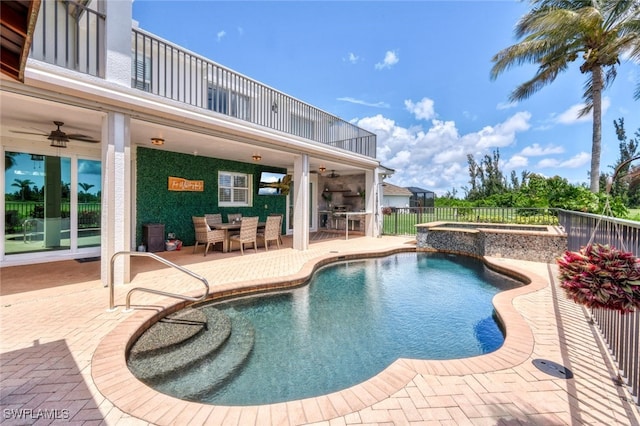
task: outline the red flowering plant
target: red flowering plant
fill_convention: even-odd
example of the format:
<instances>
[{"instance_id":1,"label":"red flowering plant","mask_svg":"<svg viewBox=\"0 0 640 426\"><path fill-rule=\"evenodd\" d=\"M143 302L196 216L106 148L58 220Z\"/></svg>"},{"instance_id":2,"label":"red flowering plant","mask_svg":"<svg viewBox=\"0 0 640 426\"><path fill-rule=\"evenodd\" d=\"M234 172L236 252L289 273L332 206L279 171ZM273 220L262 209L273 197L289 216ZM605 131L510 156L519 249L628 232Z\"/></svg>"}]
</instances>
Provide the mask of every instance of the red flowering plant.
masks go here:
<instances>
[{"instance_id":1,"label":"red flowering plant","mask_svg":"<svg viewBox=\"0 0 640 426\"><path fill-rule=\"evenodd\" d=\"M560 285L568 297L578 303L591 308L602 308L616 310L625 313L640 309L640 261L632 253L618 250L608 245L590 244L575 252L566 251L557 261L559 268Z\"/></svg>"}]
</instances>

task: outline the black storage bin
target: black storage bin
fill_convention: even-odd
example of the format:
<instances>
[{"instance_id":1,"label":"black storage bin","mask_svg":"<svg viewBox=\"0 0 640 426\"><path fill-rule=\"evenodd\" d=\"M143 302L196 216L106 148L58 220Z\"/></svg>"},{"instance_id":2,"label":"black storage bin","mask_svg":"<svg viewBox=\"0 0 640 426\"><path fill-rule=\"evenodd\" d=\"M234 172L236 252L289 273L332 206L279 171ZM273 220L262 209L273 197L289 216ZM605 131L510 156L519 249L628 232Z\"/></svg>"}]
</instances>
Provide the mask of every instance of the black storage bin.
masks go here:
<instances>
[{"instance_id":1,"label":"black storage bin","mask_svg":"<svg viewBox=\"0 0 640 426\"><path fill-rule=\"evenodd\" d=\"M146 250L149 252L160 252L165 250L164 224L143 224L143 242L146 246Z\"/></svg>"}]
</instances>

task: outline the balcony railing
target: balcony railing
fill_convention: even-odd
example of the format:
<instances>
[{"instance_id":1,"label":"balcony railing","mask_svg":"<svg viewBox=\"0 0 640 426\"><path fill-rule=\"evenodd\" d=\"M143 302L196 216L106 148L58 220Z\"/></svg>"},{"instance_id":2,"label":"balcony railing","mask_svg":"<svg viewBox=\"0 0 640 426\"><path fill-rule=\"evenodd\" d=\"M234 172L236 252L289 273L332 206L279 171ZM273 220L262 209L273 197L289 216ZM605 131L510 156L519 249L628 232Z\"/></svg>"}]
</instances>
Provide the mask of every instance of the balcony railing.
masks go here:
<instances>
[{"instance_id":1,"label":"balcony railing","mask_svg":"<svg viewBox=\"0 0 640 426\"><path fill-rule=\"evenodd\" d=\"M213 62L203 57L160 39L140 29L132 29L132 87L160 96L331 146L373 158L376 156L376 135L337 117ZM98 1L59 0L42 2L34 34L30 55L34 59L84 73L105 78L105 15L90 8Z\"/></svg>"},{"instance_id":2,"label":"balcony railing","mask_svg":"<svg viewBox=\"0 0 640 426\"><path fill-rule=\"evenodd\" d=\"M161 96L273 129L374 158L376 154L376 135L337 117L219 65L205 58L173 45L139 29L134 29L132 40L132 87Z\"/></svg>"},{"instance_id":3,"label":"balcony railing","mask_svg":"<svg viewBox=\"0 0 640 426\"><path fill-rule=\"evenodd\" d=\"M104 44L105 15L89 8L82 3L68 0L59 1L42 1L34 33L30 55L34 59L88 74L104 78L105 73L104 54L105 49Z\"/></svg>"}]
</instances>

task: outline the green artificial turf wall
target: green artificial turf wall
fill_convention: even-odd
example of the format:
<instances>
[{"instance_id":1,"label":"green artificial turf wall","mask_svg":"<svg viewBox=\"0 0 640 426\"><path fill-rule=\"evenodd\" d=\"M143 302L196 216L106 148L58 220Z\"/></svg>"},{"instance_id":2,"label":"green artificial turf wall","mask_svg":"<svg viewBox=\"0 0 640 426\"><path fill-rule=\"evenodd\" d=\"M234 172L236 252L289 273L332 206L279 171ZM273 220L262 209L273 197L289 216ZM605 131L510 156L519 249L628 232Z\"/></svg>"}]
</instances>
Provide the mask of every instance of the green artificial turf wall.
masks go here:
<instances>
[{"instance_id":1,"label":"green artificial turf wall","mask_svg":"<svg viewBox=\"0 0 640 426\"><path fill-rule=\"evenodd\" d=\"M263 222L270 213L285 213L286 205L286 196L258 196L257 191L261 171L286 173L286 169L275 168L262 165L224 160L213 158L176 153L146 148L137 148L137 158L136 239L137 245L141 244L143 225L150 223L160 223L165 225L165 239L168 233L172 233L187 246L195 244L195 235L191 217L212 213L221 213L225 223L227 213L240 213L244 216L259 216ZM253 174L253 207L218 207L218 173L220 171ZM170 176L193 180L204 180L204 192L168 191L168 180Z\"/></svg>"}]
</instances>

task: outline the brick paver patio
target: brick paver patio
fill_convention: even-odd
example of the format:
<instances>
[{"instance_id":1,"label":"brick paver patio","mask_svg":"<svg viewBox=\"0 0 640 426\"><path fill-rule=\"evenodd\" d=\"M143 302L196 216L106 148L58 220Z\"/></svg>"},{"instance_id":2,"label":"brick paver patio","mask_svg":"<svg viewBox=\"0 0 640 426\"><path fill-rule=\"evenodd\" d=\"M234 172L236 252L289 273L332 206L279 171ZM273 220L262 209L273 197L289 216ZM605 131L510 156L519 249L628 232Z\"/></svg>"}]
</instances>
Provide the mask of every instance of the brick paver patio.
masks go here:
<instances>
[{"instance_id":1,"label":"brick paver patio","mask_svg":"<svg viewBox=\"0 0 640 426\"><path fill-rule=\"evenodd\" d=\"M532 425L590 424L599 425L639 425L638 406L627 401L629 394L612 379L616 375L584 309L567 300L557 286L555 265L490 258L497 267L514 269L532 279L530 285L497 295L496 309L505 322L507 336L504 346L494 353L468 359L445 361L399 360L378 375L355 387L316 398L264 406L242 407L221 407L185 402L157 393L141 384L127 371L123 356L128 340L143 322L176 300L144 293L134 293L132 301L141 308L131 313L122 312L126 293L133 285L198 293L201 284L149 259L134 259L132 284L116 285L117 312L108 312L108 291L99 280L99 263L70 261L1 269L1 311L0 400L2 424L100 424L117 425L162 424L188 425L199 424L309 424ZM411 247L410 239L395 237L374 238L354 237L314 242L306 253L287 248L244 254L216 252L205 257L186 246L181 252L165 252L163 257L180 264L207 278L214 291L229 291L266 282L276 283L284 277L298 280L306 277L317 263L336 256L359 252L378 252ZM573 379L559 378L537 369L533 360L551 361L571 370Z\"/></svg>"}]
</instances>

